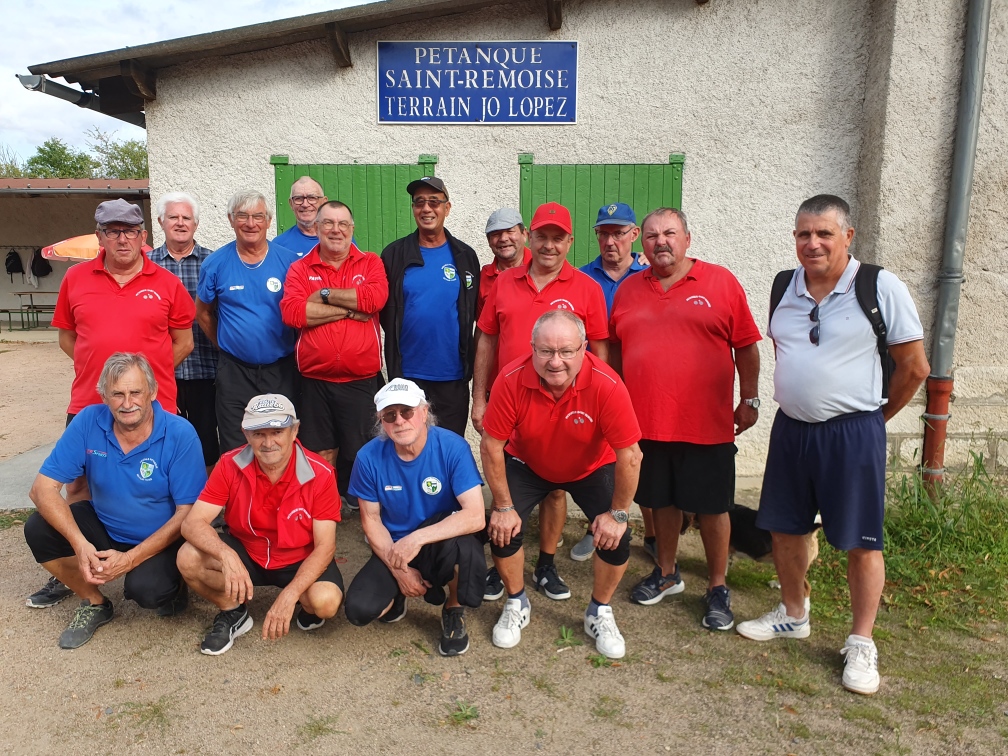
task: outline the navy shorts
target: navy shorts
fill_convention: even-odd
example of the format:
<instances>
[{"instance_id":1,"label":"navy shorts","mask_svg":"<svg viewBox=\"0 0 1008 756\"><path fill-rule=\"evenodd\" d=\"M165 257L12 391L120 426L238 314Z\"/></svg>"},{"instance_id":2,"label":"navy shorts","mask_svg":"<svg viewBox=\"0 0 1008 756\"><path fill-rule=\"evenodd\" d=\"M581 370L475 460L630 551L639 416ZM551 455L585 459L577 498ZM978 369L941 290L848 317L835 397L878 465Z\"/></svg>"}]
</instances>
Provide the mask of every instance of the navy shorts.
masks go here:
<instances>
[{"instance_id":1,"label":"navy shorts","mask_svg":"<svg viewBox=\"0 0 1008 756\"><path fill-rule=\"evenodd\" d=\"M777 533L801 536L811 531L817 510L821 515L823 530L829 543L838 550L847 551L857 548L879 550L883 548L884 492L886 457L886 432L882 411L844 414L821 423L808 423L792 419L779 410L776 414L771 433L759 509L756 520L757 527Z\"/></svg>"}]
</instances>

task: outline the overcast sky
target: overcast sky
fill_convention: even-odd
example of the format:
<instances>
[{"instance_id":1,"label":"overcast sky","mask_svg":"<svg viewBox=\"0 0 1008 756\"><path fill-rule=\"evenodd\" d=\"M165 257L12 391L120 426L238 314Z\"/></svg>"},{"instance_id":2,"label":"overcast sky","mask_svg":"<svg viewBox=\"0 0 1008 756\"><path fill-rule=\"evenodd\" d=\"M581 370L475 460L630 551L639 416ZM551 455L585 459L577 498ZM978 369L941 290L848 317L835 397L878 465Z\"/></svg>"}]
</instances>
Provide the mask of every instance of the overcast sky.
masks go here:
<instances>
[{"instance_id":1,"label":"overcast sky","mask_svg":"<svg viewBox=\"0 0 1008 756\"><path fill-rule=\"evenodd\" d=\"M141 0L35 0L31 2L0 0L5 33L0 48L0 145L12 149L24 161L49 137L56 136L78 148L88 148L84 132L95 125L124 139L145 138L144 130L91 110L84 109L42 93L25 90L14 74L28 74L28 66L88 54L350 6L363 4L364 0L251 0L165 0L161 2L145 2Z\"/></svg>"}]
</instances>

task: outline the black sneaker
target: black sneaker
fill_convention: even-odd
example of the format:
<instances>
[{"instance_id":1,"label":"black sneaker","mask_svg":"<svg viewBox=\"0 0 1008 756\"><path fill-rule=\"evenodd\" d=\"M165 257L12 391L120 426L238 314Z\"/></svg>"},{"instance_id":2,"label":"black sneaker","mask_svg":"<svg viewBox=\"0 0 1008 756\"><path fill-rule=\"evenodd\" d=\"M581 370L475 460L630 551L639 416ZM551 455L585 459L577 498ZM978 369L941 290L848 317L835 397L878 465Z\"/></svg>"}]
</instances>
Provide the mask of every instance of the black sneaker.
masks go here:
<instances>
[{"instance_id":1,"label":"black sneaker","mask_svg":"<svg viewBox=\"0 0 1008 756\"><path fill-rule=\"evenodd\" d=\"M252 629L254 623L247 610L247 606L243 603L234 609L220 612L215 616L212 628L205 636L200 647L202 653L210 655L221 655L231 648L236 638Z\"/></svg>"},{"instance_id":2,"label":"black sneaker","mask_svg":"<svg viewBox=\"0 0 1008 756\"><path fill-rule=\"evenodd\" d=\"M730 607L731 599L730 592L724 585L716 586L705 593L704 600L707 608L701 624L708 629L726 631L731 629L734 625L734 617Z\"/></svg>"},{"instance_id":3,"label":"black sneaker","mask_svg":"<svg viewBox=\"0 0 1008 756\"><path fill-rule=\"evenodd\" d=\"M504 596L505 590L504 584L496 567L490 567L487 572L483 597L483 600L488 601L498 600Z\"/></svg>"},{"instance_id":4,"label":"black sneaker","mask_svg":"<svg viewBox=\"0 0 1008 756\"><path fill-rule=\"evenodd\" d=\"M92 638L97 628L111 621L114 615L113 604L106 598L102 604L93 605L86 601L82 601L68 626L59 637L59 646L64 649L74 649L80 647Z\"/></svg>"},{"instance_id":5,"label":"black sneaker","mask_svg":"<svg viewBox=\"0 0 1008 756\"><path fill-rule=\"evenodd\" d=\"M26 606L33 608L46 608L54 606L62 601L74 592L66 586L53 575L43 587L31 595L26 600Z\"/></svg>"},{"instance_id":6,"label":"black sneaker","mask_svg":"<svg viewBox=\"0 0 1008 756\"><path fill-rule=\"evenodd\" d=\"M388 624L397 622L406 616L406 596L400 592L397 595L390 609L377 619L381 622Z\"/></svg>"},{"instance_id":7,"label":"black sneaker","mask_svg":"<svg viewBox=\"0 0 1008 756\"><path fill-rule=\"evenodd\" d=\"M685 587L684 582L680 576L677 564L672 575L663 575L660 567L656 566L652 573L635 585L630 593L630 600L635 603L648 606L659 603L666 596L681 593Z\"/></svg>"},{"instance_id":8,"label":"black sneaker","mask_svg":"<svg viewBox=\"0 0 1008 756\"><path fill-rule=\"evenodd\" d=\"M320 628L325 624L326 620L311 613L301 607L298 612L296 621L297 627L303 631L311 631Z\"/></svg>"},{"instance_id":9,"label":"black sneaker","mask_svg":"<svg viewBox=\"0 0 1008 756\"><path fill-rule=\"evenodd\" d=\"M157 608L157 614L161 617L171 617L179 614L187 608L189 600L189 590L186 583L182 582L178 592L174 598L167 603Z\"/></svg>"},{"instance_id":10,"label":"black sneaker","mask_svg":"<svg viewBox=\"0 0 1008 756\"><path fill-rule=\"evenodd\" d=\"M569 588L565 582L559 576L555 565L551 564L536 569L534 573L534 581L538 590L542 591L548 598L555 600L565 600L571 598L571 593Z\"/></svg>"},{"instance_id":11,"label":"black sneaker","mask_svg":"<svg viewBox=\"0 0 1008 756\"><path fill-rule=\"evenodd\" d=\"M456 656L464 654L469 649L469 640L464 621L464 608L460 607L446 608L442 610L442 634L438 648L439 654L443 656Z\"/></svg>"}]
</instances>

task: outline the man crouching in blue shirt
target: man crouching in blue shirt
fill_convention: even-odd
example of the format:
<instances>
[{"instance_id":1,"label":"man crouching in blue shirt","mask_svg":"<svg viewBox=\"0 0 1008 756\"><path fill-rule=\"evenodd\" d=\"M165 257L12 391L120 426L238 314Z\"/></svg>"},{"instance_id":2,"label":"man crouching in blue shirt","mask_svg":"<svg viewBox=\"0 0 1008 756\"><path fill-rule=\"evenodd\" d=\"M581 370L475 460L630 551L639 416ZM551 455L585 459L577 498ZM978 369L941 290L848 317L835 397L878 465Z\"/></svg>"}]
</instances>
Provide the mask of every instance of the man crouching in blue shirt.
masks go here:
<instances>
[{"instance_id":1,"label":"man crouching in blue shirt","mask_svg":"<svg viewBox=\"0 0 1008 756\"><path fill-rule=\"evenodd\" d=\"M80 597L81 603L59 642L61 648L74 649L89 641L97 628L113 619L113 606L99 587L125 575L124 597L168 617L186 608L188 592L176 565L176 554L183 542L180 536L181 523L207 482L200 441L193 426L183 418L166 413L156 401L157 385L149 361L141 354L113 353L103 367L97 389L104 402L79 411L43 464L29 494L37 508L24 525L25 538L37 562ZM67 504L60 488L84 474L93 500Z\"/></svg>"},{"instance_id":2,"label":"man crouching in blue shirt","mask_svg":"<svg viewBox=\"0 0 1008 756\"><path fill-rule=\"evenodd\" d=\"M376 619L387 624L400 620L406 614L406 598L423 596L428 603L442 605L442 634L438 649L442 656L458 656L468 651L469 641L464 621L464 606L478 607L482 601L486 572L482 543L476 534L485 526L484 502L481 493L482 481L468 443L461 436L435 425L425 394L415 382L396 377L374 396L382 432L358 452L348 490L359 499L362 525L374 554L353 579L345 598L345 614L350 623L361 627Z\"/></svg>"}]
</instances>

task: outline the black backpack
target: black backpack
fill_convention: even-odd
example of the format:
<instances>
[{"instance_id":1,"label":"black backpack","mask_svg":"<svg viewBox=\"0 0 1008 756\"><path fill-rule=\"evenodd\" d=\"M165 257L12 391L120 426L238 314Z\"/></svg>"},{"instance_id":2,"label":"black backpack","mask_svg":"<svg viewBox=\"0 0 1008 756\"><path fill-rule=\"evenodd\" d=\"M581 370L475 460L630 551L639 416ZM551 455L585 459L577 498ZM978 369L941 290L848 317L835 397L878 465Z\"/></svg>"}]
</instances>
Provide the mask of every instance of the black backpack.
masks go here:
<instances>
[{"instance_id":1,"label":"black backpack","mask_svg":"<svg viewBox=\"0 0 1008 756\"><path fill-rule=\"evenodd\" d=\"M40 249L36 249L31 259L30 266L32 273L36 278L42 278L52 273L52 267L48 260L43 257Z\"/></svg>"},{"instance_id":2,"label":"black backpack","mask_svg":"<svg viewBox=\"0 0 1008 756\"><path fill-rule=\"evenodd\" d=\"M863 312L870 323L877 340L877 346L882 368L882 399L888 399L890 379L894 369L894 364L888 352L887 340L887 328L879 308L877 289L877 280L882 267L877 265L861 263L856 273L854 284L856 298ZM780 271L775 278L771 290L769 314L771 319L794 275L795 269Z\"/></svg>"},{"instance_id":3,"label":"black backpack","mask_svg":"<svg viewBox=\"0 0 1008 756\"><path fill-rule=\"evenodd\" d=\"M12 284L14 274L24 274L25 271L20 257L16 250L11 249L8 253L5 259L5 270L10 276Z\"/></svg>"}]
</instances>

